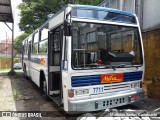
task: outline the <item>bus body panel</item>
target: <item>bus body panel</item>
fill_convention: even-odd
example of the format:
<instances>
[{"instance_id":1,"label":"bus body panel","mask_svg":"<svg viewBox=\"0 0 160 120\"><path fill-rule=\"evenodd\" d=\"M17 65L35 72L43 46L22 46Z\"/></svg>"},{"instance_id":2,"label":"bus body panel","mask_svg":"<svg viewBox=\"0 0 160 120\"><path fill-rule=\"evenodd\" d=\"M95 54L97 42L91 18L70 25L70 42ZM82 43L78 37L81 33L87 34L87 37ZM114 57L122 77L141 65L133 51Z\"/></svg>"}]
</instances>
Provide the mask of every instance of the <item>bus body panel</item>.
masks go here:
<instances>
[{"instance_id":1,"label":"bus body panel","mask_svg":"<svg viewBox=\"0 0 160 120\"><path fill-rule=\"evenodd\" d=\"M93 6L73 5L67 5L60 11L54 15L47 21L38 29L31 36L35 34L36 32L40 33L44 26L48 25L48 36L47 40L53 41L57 42L56 31L61 38L59 39L60 43L51 43L54 45L48 45L48 52L44 55L39 54L35 55L31 54L31 60L28 60L26 54L24 56L23 65L26 64L27 75L30 76L37 86L41 87L40 73L44 73L47 85L47 91L48 95L52 98L57 98L53 95L59 95L60 100L63 105L64 110L69 112L78 111L95 111L115 107L133 103L139 100L142 100L144 96L144 92L140 86L140 84L144 78L144 54L142 38L138 21L136 15L123 11ZM94 69L86 69L82 67L76 68L73 64L72 58L77 56L73 52L73 46L74 34L64 36L64 30L66 30L64 25L64 21L67 21L69 25L73 27L72 23L84 23L89 25L93 24L98 25L96 24L124 27L128 27L137 28L140 39L141 52L143 61L141 65L137 67L135 66L120 68L105 68L101 67ZM118 14L125 15L132 17L136 19L136 24L115 21L103 20L84 18L73 17L71 15L72 9L105 11ZM112 83L101 83L103 75L116 75L118 74L123 74L124 79L120 82ZM56 58L53 54L53 49L57 49L56 46L62 46L59 52L60 58ZM55 58L51 60L59 60L60 65L52 65L49 59L52 54ZM87 34L93 31L93 29L89 29ZM59 88L57 89L56 85L59 85ZM33 50L33 44L31 48ZM127 77L131 75L133 77ZM22 43L25 44L25 41ZM59 30L56 29L59 28Z\"/></svg>"},{"instance_id":2,"label":"bus body panel","mask_svg":"<svg viewBox=\"0 0 160 120\"><path fill-rule=\"evenodd\" d=\"M64 19L64 11L63 11L56 16L50 21L49 22L49 29L52 29L59 25L61 23L63 23Z\"/></svg>"}]
</instances>

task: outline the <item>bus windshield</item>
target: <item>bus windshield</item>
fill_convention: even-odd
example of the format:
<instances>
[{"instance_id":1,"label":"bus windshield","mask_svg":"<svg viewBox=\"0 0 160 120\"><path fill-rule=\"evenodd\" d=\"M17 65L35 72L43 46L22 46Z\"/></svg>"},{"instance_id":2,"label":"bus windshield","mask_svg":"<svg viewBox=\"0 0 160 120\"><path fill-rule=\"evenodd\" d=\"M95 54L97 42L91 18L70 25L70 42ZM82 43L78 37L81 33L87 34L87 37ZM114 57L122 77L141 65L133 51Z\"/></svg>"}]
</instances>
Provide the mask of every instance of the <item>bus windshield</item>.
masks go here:
<instances>
[{"instance_id":1,"label":"bus windshield","mask_svg":"<svg viewBox=\"0 0 160 120\"><path fill-rule=\"evenodd\" d=\"M142 52L140 39L138 27L132 27L116 25L102 24L83 22L73 22L72 25L72 55L72 65L73 69L86 69L107 68L122 68L128 67L141 66L142 64Z\"/></svg>"}]
</instances>

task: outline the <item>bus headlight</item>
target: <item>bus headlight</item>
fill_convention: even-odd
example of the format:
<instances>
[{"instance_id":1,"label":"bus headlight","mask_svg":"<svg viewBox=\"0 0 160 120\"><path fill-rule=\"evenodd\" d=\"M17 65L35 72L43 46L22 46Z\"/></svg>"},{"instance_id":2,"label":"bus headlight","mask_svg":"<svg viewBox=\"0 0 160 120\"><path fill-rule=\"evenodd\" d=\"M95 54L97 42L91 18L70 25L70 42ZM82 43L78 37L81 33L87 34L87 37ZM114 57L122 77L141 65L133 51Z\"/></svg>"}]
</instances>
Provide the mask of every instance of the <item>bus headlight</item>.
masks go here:
<instances>
[{"instance_id":1,"label":"bus headlight","mask_svg":"<svg viewBox=\"0 0 160 120\"><path fill-rule=\"evenodd\" d=\"M133 83L131 84L131 88L140 88L140 83L139 82L137 83Z\"/></svg>"},{"instance_id":2,"label":"bus headlight","mask_svg":"<svg viewBox=\"0 0 160 120\"><path fill-rule=\"evenodd\" d=\"M87 89L83 89L85 90L76 90L75 93L77 95L84 95L89 94L89 90Z\"/></svg>"},{"instance_id":3,"label":"bus headlight","mask_svg":"<svg viewBox=\"0 0 160 120\"><path fill-rule=\"evenodd\" d=\"M83 90L83 94L89 94L89 90L88 89L84 89L86 90Z\"/></svg>"},{"instance_id":4,"label":"bus headlight","mask_svg":"<svg viewBox=\"0 0 160 120\"><path fill-rule=\"evenodd\" d=\"M75 91L76 95L82 95L83 91L81 90L77 90Z\"/></svg>"}]
</instances>

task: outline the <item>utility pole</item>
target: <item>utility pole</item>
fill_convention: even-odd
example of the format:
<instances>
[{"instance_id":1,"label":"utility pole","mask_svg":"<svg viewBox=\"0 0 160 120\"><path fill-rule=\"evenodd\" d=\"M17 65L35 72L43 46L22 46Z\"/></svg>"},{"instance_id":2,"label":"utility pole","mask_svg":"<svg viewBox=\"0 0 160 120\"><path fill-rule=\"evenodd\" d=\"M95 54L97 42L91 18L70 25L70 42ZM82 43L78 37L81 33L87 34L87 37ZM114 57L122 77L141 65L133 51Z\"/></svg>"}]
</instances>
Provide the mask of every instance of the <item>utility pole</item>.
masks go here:
<instances>
[{"instance_id":1,"label":"utility pole","mask_svg":"<svg viewBox=\"0 0 160 120\"><path fill-rule=\"evenodd\" d=\"M14 57L13 54L13 50L14 38L14 21L12 24L12 31L11 29L12 33L12 55L11 68L10 72L7 74L12 76L16 74L15 73L13 66L13 61Z\"/></svg>"},{"instance_id":2,"label":"utility pole","mask_svg":"<svg viewBox=\"0 0 160 120\"><path fill-rule=\"evenodd\" d=\"M6 59L8 56L8 41L7 36L7 32L5 30L6 34Z\"/></svg>"}]
</instances>

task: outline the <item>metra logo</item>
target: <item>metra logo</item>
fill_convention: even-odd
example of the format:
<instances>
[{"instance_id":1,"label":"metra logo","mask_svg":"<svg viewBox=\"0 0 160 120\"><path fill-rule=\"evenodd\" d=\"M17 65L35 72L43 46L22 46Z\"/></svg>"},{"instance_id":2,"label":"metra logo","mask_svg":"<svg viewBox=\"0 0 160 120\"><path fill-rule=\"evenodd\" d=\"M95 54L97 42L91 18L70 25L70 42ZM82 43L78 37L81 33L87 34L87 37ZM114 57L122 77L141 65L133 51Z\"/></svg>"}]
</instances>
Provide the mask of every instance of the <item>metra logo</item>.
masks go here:
<instances>
[{"instance_id":1,"label":"metra logo","mask_svg":"<svg viewBox=\"0 0 160 120\"><path fill-rule=\"evenodd\" d=\"M123 80L123 74L121 73L116 73L112 74L105 74L101 75L101 83L105 83L118 82L122 82Z\"/></svg>"}]
</instances>

